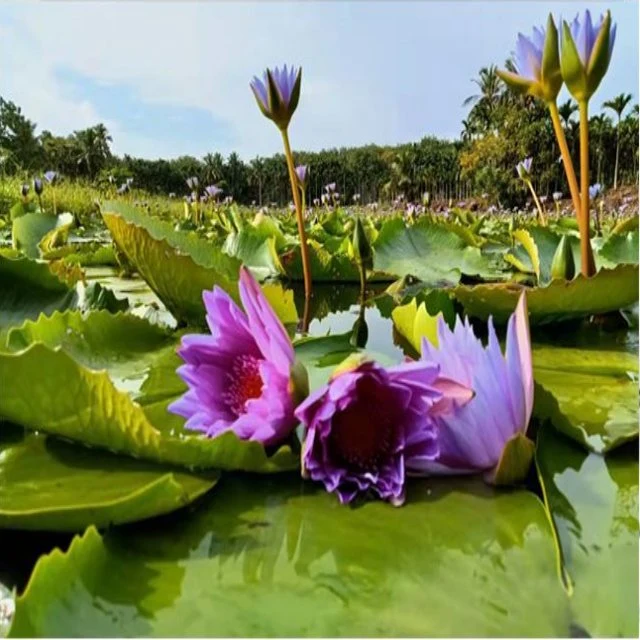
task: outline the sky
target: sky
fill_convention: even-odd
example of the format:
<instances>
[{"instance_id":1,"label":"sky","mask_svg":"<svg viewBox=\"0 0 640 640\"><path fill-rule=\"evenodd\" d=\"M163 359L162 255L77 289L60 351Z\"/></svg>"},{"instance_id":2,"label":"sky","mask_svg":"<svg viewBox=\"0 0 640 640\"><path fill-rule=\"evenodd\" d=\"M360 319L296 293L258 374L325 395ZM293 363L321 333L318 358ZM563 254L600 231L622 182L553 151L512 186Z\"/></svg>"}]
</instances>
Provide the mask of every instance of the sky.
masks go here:
<instances>
[{"instance_id":1,"label":"sky","mask_svg":"<svg viewBox=\"0 0 640 640\"><path fill-rule=\"evenodd\" d=\"M281 141L276 127L259 113L248 83L267 66L292 63L303 67L302 94L290 130L293 148L308 150L375 143L380 145L416 141L426 135L456 139L468 109L462 106L464 99L475 92L472 80L483 65L502 64L514 47L516 35L546 21L549 12L569 19L586 6L597 14L609 8L619 28L610 69L591 104L598 111L603 101L624 91L638 99L638 1L614 0L610 2L480 1L322 1L196 2L188 1L34 2L27 0L0 3L0 95L17 103L39 127L61 135L104 121L112 135L114 153L150 158L237 152L244 160L281 151Z\"/></svg>"}]
</instances>

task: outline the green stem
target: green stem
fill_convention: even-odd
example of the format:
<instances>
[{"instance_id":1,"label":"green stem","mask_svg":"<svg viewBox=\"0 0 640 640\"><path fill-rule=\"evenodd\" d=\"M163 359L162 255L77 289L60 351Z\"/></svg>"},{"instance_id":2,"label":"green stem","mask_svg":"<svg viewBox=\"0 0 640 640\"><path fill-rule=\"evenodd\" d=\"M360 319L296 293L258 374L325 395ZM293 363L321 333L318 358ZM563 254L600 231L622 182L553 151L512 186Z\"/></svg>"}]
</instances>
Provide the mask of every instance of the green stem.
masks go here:
<instances>
[{"instance_id":1,"label":"green stem","mask_svg":"<svg viewBox=\"0 0 640 640\"><path fill-rule=\"evenodd\" d=\"M541 204L539 200L532 184L531 180L526 180L532 195L538 211L538 221L542 226L546 226L546 220Z\"/></svg>"},{"instance_id":2,"label":"green stem","mask_svg":"<svg viewBox=\"0 0 640 640\"><path fill-rule=\"evenodd\" d=\"M305 300L311 297L312 290L312 285L306 232L304 224L304 213L302 206L299 186L289 140L287 129L282 129L281 132L285 149L285 153L296 213L301 249L301 254L303 266L303 271L305 294Z\"/></svg>"},{"instance_id":3,"label":"green stem","mask_svg":"<svg viewBox=\"0 0 640 640\"><path fill-rule=\"evenodd\" d=\"M595 265L589 237L590 225L589 223L590 217L589 184L589 131L588 108L588 101L584 100L579 102L580 126L580 174L582 213L581 246L581 271L584 277L589 277L595 275Z\"/></svg>"}]
</instances>

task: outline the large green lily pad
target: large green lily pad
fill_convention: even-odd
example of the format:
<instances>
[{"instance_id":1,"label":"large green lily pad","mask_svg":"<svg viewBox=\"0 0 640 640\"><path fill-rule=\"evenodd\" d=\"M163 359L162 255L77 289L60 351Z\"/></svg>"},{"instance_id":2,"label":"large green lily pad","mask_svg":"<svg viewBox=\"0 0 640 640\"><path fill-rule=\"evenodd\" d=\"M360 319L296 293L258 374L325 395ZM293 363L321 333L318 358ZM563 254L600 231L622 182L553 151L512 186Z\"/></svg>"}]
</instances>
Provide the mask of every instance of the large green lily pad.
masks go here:
<instances>
[{"instance_id":1,"label":"large green lily pad","mask_svg":"<svg viewBox=\"0 0 640 640\"><path fill-rule=\"evenodd\" d=\"M18 600L11 636L258 636L262 637L365 636L567 636L569 631L568 601L557 572L557 551L546 514L537 497L524 491L496 492L476 480L419 481L410 486L408 503L400 510L383 503L368 503L356 509L343 508L332 494L284 475L257 483L243 477L225 476L211 495L190 517L164 519L160 532L156 523L107 533L103 538L92 528L73 542L67 554L56 550L39 561L24 593Z\"/></svg>"},{"instance_id":2,"label":"large green lily pad","mask_svg":"<svg viewBox=\"0 0 640 640\"><path fill-rule=\"evenodd\" d=\"M574 628L583 637L638 637L639 602L638 581L638 455L637 446L626 448L605 457L582 450L561 435L545 426L539 436L536 457L539 474L548 507L561 542L564 562L572 595L571 605Z\"/></svg>"},{"instance_id":3,"label":"large green lily pad","mask_svg":"<svg viewBox=\"0 0 640 640\"><path fill-rule=\"evenodd\" d=\"M82 447L37 434L25 432L6 423L0 423L0 527L4 528L58 531L81 531L91 524L100 528L144 519L166 513L185 506L213 487L218 475L200 476L186 472Z\"/></svg>"},{"instance_id":4,"label":"large green lily pad","mask_svg":"<svg viewBox=\"0 0 640 640\"><path fill-rule=\"evenodd\" d=\"M74 220L73 216L69 213L63 213L58 216L40 212L27 212L13 219L12 230L12 236L13 244L16 248L24 253L28 258L37 258L41 255L40 242L49 234L57 230L65 231L73 224Z\"/></svg>"},{"instance_id":5,"label":"large green lily pad","mask_svg":"<svg viewBox=\"0 0 640 640\"><path fill-rule=\"evenodd\" d=\"M482 284L473 286L459 285L453 290L456 297L463 305L468 314L485 320L492 315L497 323L505 323L513 312L522 291L526 291L531 323L542 324L567 320L609 312L628 307L638 300L638 289L639 285L637 265L624 264L611 269L603 268L594 276L588 279L579 274L572 281L554 280L546 287L529 288L513 283Z\"/></svg>"},{"instance_id":6,"label":"large green lily pad","mask_svg":"<svg viewBox=\"0 0 640 640\"><path fill-rule=\"evenodd\" d=\"M549 419L556 428L595 451L604 452L638 436L638 357L625 352L565 348L546 346L533 348L534 376L536 383L534 414L541 419Z\"/></svg>"},{"instance_id":7,"label":"large green lily pad","mask_svg":"<svg viewBox=\"0 0 640 640\"><path fill-rule=\"evenodd\" d=\"M218 284L233 297L238 298L237 283L241 261L228 255L217 246L199 238L195 235L174 230L169 223L145 215L128 205L120 202L108 201L101 205L102 215L115 243L178 321L185 323L203 324L205 312L202 301L202 291Z\"/></svg>"},{"instance_id":8,"label":"large green lily pad","mask_svg":"<svg viewBox=\"0 0 640 640\"><path fill-rule=\"evenodd\" d=\"M276 471L298 467L298 460L286 446L269 458L259 443L240 440L231 432L213 439L185 432L183 418L167 413L167 406L187 388L174 371L180 362L175 354L176 344L167 333L143 320L129 316L99 312L85 317L72 313L43 318L9 334L8 344L18 351L0 353L0 378L4 392L0 396L0 416L22 426L97 447L155 462L198 468L241 469L251 471Z\"/></svg>"},{"instance_id":9,"label":"large green lily pad","mask_svg":"<svg viewBox=\"0 0 640 640\"><path fill-rule=\"evenodd\" d=\"M56 310L62 310L76 306L78 302L78 296L76 290L65 283L53 274L46 263L32 260L28 258L6 258L0 255L0 331L12 325L21 324L25 319L36 319L40 313L49 314Z\"/></svg>"},{"instance_id":10,"label":"large green lily pad","mask_svg":"<svg viewBox=\"0 0 640 640\"><path fill-rule=\"evenodd\" d=\"M477 247L469 245L462 236L453 230L425 219L419 221L410 227L400 218L394 218L384 223L374 244L374 270L393 275L397 278L410 274L431 285L437 286L444 284L454 285L459 282L462 274L490 279L504 279L504 272L501 258L485 254Z\"/></svg>"}]
</instances>

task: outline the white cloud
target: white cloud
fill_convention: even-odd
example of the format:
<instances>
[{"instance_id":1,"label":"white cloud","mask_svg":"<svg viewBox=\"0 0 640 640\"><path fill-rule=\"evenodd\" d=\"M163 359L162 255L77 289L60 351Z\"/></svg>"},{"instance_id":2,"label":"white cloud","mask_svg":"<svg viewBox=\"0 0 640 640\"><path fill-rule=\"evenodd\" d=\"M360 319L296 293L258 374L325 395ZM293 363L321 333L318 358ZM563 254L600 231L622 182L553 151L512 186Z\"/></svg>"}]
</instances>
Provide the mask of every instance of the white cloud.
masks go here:
<instances>
[{"instance_id":1,"label":"white cloud","mask_svg":"<svg viewBox=\"0 0 640 640\"><path fill-rule=\"evenodd\" d=\"M79 2L22 3L0 7L0 24L5 63L2 89L43 127L62 133L106 120L119 152L156 157L219 150L226 153L236 149L244 158L280 150L278 131L259 114L247 84L266 64L299 63L304 67L303 94L291 131L295 146L307 149L374 142L383 144L411 140L429 134L455 136L465 112L460 103L474 89L470 81L480 66L505 59L513 45L516 31L544 18L545 9L536 3L381 3L253 3ZM68 68L108 87L123 84L134 88L140 102L140 116L143 120L145 102L205 109L231 126L233 142L221 147L203 131L200 139L170 145L162 139L162 130L152 139L107 118L90 99L79 103L66 97L54 74L56 68ZM607 81L613 92L636 91L638 37L636 20L619 20L618 62ZM557 12L572 13L575 5L553 3ZM614 6L615 12L633 15L634 8Z\"/></svg>"}]
</instances>

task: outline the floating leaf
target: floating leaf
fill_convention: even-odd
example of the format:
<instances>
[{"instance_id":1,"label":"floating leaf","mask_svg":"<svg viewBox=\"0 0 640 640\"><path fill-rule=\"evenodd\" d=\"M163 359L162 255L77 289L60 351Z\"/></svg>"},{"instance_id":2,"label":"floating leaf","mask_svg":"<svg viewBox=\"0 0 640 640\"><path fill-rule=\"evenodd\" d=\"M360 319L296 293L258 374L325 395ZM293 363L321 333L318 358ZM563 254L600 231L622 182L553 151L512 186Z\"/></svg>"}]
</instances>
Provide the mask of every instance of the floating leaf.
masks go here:
<instances>
[{"instance_id":1,"label":"floating leaf","mask_svg":"<svg viewBox=\"0 0 640 640\"><path fill-rule=\"evenodd\" d=\"M116 244L173 315L181 322L203 325L205 313L201 293L217 284L237 300L238 296L237 283L240 265L240 261L226 254L218 247L191 234L176 231L166 222L147 216L120 202L106 202L101 205L102 216Z\"/></svg>"},{"instance_id":2,"label":"floating leaf","mask_svg":"<svg viewBox=\"0 0 640 640\"><path fill-rule=\"evenodd\" d=\"M73 217L70 213L64 213L57 216L45 213L35 212L37 213L26 213L17 217L13 221L12 232L13 246L23 252L27 257L34 258L38 258L41 252L39 246L40 242L50 233L59 228L64 228L68 229L74 222Z\"/></svg>"},{"instance_id":3,"label":"floating leaf","mask_svg":"<svg viewBox=\"0 0 640 640\"><path fill-rule=\"evenodd\" d=\"M410 274L431 285L458 284L462 274L492 279L504 279L505 275L500 265L502 260L483 254L479 248L471 246L457 233L441 225L433 223L428 220L420 220L412 226L407 226L401 218L395 218L384 223L374 245L374 270L399 277Z\"/></svg>"},{"instance_id":4,"label":"floating leaf","mask_svg":"<svg viewBox=\"0 0 640 640\"><path fill-rule=\"evenodd\" d=\"M497 323L505 323L513 312L522 291L526 290L531 323L542 324L556 322L609 312L628 307L638 300L638 265L620 265L612 269L603 268L593 277L585 278L580 274L572 281L552 281L548 286L531 288L511 283L481 284L473 286L459 285L453 290L455 296L464 306L466 312L470 315L485 320L491 315Z\"/></svg>"},{"instance_id":5,"label":"floating leaf","mask_svg":"<svg viewBox=\"0 0 640 640\"><path fill-rule=\"evenodd\" d=\"M638 436L638 357L629 353L599 350L575 349L548 346L533 348L534 377L537 384L534 413L541 419L549 419L556 428L595 451L603 452Z\"/></svg>"},{"instance_id":6,"label":"floating leaf","mask_svg":"<svg viewBox=\"0 0 640 640\"><path fill-rule=\"evenodd\" d=\"M568 599L558 578L555 542L543 506L533 494L523 491L495 492L478 480L426 480L410 482L407 503L400 510L375 501L353 509L345 508L323 490L290 477L270 477L259 483L229 474L189 517L166 518L160 530L155 522L124 531L111 530L102 538L92 527L64 553L56 550L40 559L23 594L18 599L11 636L235 636L286 637L565 636L569 635Z\"/></svg>"},{"instance_id":7,"label":"floating leaf","mask_svg":"<svg viewBox=\"0 0 640 640\"><path fill-rule=\"evenodd\" d=\"M392 318L396 329L409 343L418 354L422 349L422 339L425 338L437 347L438 344L438 335L437 331L438 323L438 318L442 316L440 312L436 317L429 314L424 303L422 302L418 308L415 298L407 304L395 308L392 313Z\"/></svg>"},{"instance_id":8,"label":"floating leaf","mask_svg":"<svg viewBox=\"0 0 640 640\"><path fill-rule=\"evenodd\" d=\"M565 566L572 595L570 600L574 628L579 629L582 637L638 637L638 582L638 455L637 446L614 452L605 458L593 453L587 453L545 425L538 437L536 461L546 503L559 537Z\"/></svg>"},{"instance_id":9,"label":"floating leaf","mask_svg":"<svg viewBox=\"0 0 640 640\"><path fill-rule=\"evenodd\" d=\"M216 475L201 476L71 444L11 427L6 423L0 424L0 527L6 528L57 531L81 531L91 524L100 528L144 519L166 513L185 506L213 487L217 479Z\"/></svg>"}]
</instances>

